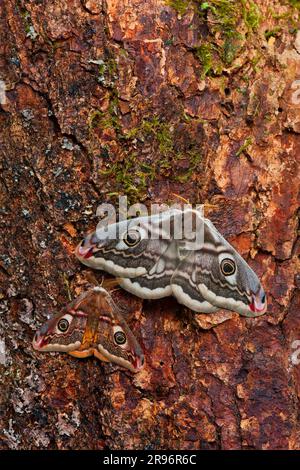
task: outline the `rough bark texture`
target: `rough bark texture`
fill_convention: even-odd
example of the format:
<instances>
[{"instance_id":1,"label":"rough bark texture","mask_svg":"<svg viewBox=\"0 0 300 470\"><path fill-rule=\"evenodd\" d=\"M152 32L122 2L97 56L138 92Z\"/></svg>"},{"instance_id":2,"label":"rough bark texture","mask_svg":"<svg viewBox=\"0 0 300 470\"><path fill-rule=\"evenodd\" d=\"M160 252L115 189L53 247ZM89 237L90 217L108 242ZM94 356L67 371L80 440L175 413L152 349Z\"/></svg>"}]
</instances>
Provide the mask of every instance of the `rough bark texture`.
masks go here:
<instances>
[{"instance_id":1,"label":"rough bark texture","mask_svg":"<svg viewBox=\"0 0 300 470\"><path fill-rule=\"evenodd\" d=\"M139 448L170 449L300 449L299 403L300 393L300 367L291 356L297 352L294 340L300 340L298 207L300 138L300 99L299 95L300 63L299 2L275 0L235 1L226 0L201 2L151 0L61 1L0 1L0 78L7 85L0 108L1 182L0 325L0 448L5 449L118 449ZM129 305L128 321L145 351L147 366L137 375L94 359L80 360L58 353L35 353L30 344L36 329L54 312L82 290L90 272L77 262L72 251L82 235L96 224L95 209L100 202L114 202L118 193L127 194L131 202L174 202L173 192L194 203L207 202L207 215L260 275L269 298L268 314L258 319L246 319L225 311L214 315L195 315L171 299L144 302L122 291L117 294L121 303Z\"/></svg>"}]
</instances>

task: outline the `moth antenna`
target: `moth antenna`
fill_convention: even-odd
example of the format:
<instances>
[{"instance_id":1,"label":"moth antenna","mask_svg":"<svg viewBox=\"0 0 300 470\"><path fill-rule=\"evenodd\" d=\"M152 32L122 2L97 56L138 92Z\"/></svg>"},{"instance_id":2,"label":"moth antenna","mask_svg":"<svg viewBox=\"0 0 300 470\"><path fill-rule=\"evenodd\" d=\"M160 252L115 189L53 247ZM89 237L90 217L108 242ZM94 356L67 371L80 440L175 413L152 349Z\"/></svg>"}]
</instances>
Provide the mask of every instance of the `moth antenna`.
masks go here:
<instances>
[{"instance_id":1,"label":"moth antenna","mask_svg":"<svg viewBox=\"0 0 300 470\"><path fill-rule=\"evenodd\" d=\"M219 206L215 204L206 203L206 202L202 205L204 205L204 208L216 208Z\"/></svg>"},{"instance_id":2,"label":"moth antenna","mask_svg":"<svg viewBox=\"0 0 300 470\"><path fill-rule=\"evenodd\" d=\"M122 288L120 287L118 287L112 290L110 290L110 293L112 293L116 292Z\"/></svg>"},{"instance_id":3,"label":"moth antenna","mask_svg":"<svg viewBox=\"0 0 300 470\"><path fill-rule=\"evenodd\" d=\"M99 286L99 283L97 279L94 275L93 273L89 272L86 275L87 280L89 284L96 287ZM104 277L102 275L102 279L100 285L101 287L103 282Z\"/></svg>"},{"instance_id":4,"label":"moth antenna","mask_svg":"<svg viewBox=\"0 0 300 470\"><path fill-rule=\"evenodd\" d=\"M65 288L67 292L68 300L71 301L72 301L72 296L70 287L70 283L67 277L67 275L68 274L64 273L62 274L63 280L63 281Z\"/></svg>"},{"instance_id":5,"label":"moth antenna","mask_svg":"<svg viewBox=\"0 0 300 470\"><path fill-rule=\"evenodd\" d=\"M190 202L186 199L183 197L175 193L171 193L171 194L181 200L187 204L190 204Z\"/></svg>"},{"instance_id":6,"label":"moth antenna","mask_svg":"<svg viewBox=\"0 0 300 470\"><path fill-rule=\"evenodd\" d=\"M119 285L121 281L121 278L115 278L111 279L103 279L103 284L102 282L101 287L105 288L106 289L110 289L115 287Z\"/></svg>"}]
</instances>

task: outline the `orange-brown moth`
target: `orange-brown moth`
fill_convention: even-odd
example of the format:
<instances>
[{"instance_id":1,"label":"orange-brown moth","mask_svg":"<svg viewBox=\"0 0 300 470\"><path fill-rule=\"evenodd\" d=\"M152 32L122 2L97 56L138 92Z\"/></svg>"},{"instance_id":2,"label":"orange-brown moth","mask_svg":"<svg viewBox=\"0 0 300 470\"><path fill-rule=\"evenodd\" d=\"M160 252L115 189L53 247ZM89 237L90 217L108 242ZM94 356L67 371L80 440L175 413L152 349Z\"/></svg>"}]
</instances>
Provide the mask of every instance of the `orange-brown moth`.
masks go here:
<instances>
[{"instance_id":1,"label":"orange-brown moth","mask_svg":"<svg viewBox=\"0 0 300 470\"><path fill-rule=\"evenodd\" d=\"M117 305L108 291L101 287L94 287L81 295L69 304L59 313L45 323L36 333L33 340L33 347L38 351L62 351L76 357L83 358L93 355L103 361L116 363L136 373L144 366L144 355L140 346L123 317L122 311Z\"/></svg>"}]
</instances>

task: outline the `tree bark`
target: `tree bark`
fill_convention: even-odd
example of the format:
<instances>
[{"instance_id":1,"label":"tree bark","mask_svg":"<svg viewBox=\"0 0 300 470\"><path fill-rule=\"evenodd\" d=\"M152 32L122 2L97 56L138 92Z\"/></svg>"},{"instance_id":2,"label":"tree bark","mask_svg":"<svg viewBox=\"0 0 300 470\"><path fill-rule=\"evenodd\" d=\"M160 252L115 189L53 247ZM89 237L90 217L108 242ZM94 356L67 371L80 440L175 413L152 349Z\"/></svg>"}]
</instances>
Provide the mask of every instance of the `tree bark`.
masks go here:
<instances>
[{"instance_id":1,"label":"tree bark","mask_svg":"<svg viewBox=\"0 0 300 470\"><path fill-rule=\"evenodd\" d=\"M300 106L300 61L299 2L274 0L206 2L185 0L69 1L0 1L0 104L1 191L0 304L0 449L300 449L299 407L300 379L297 351L300 337L298 208L299 204ZM85 232L97 225L96 210L99 203L116 201L118 194L127 194L130 202L176 202L178 195L194 203L206 203L207 215L261 277L268 296L268 313L262 317L250 320L225 311L212 315L196 315L171 298L145 302L123 291L116 293L119 301L129 307L128 321L145 352L147 366L136 376L114 365L101 363L95 359L78 360L62 353L36 353L30 344L36 328L82 290L91 272L77 262L72 251ZM103 273L93 273L100 283Z\"/></svg>"}]
</instances>

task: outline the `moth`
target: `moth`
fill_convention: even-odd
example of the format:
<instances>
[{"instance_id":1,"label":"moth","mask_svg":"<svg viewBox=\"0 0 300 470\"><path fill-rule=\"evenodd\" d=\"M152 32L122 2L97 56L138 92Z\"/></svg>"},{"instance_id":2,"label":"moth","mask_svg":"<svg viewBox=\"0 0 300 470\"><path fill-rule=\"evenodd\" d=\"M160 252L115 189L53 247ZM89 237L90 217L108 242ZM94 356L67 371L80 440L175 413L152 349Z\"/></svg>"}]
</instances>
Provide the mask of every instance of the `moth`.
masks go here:
<instances>
[{"instance_id":1,"label":"moth","mask_svg":"<svg viewBox=\"0 0 300 470\"><path fill-rule=\"evenodd\" d=\"M94 287L81 295L69 304L59 313L55 315L40 328L36 333L33 340L33 348L38 351L57 351L66 352L71 355L80 358L95 356L102 361L116 363L134 372L138 372L144 366L144 355L140 346L123 317L121 309L117 305L108 291L101 287Z\"/></svg>"},{"instance_id":2,"label":"moth","mask_svg":"<svg viewBox=\"0 0 300 470\"><path fill-rule=\"evenodd\" d=\"M223 308L231 310L248 317L255 317L264 314L267 307L266 294L256 274L239 254L224 238L210 221L202 216L199 211L173 209L163 213L126 220L100 228L89 234L76 248L75 254L82 263L96 269L100 269L120 278L120 286L141 298L150 299L160 298L170 295L175 296L178 302L197 312L211 313ZM183 227L186 219L190 220L192 227L197 227L196 233L192 230L181 237L177 237L178 227Z\"/></svg>"}]
</instances>

